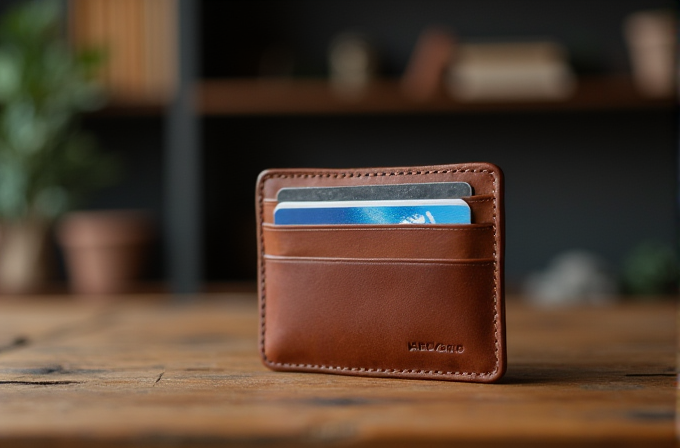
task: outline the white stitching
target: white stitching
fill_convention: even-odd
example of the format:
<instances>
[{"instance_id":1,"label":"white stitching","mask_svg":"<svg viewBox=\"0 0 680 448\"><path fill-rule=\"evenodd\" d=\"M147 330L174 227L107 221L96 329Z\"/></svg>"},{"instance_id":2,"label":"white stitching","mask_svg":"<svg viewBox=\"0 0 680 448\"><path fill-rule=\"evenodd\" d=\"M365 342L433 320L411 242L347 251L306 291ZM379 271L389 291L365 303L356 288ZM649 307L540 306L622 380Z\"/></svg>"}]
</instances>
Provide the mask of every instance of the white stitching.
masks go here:
<instances>
[{"instance_id":1,"label":"white stitching","mask_svg":"<svg viewBox=\"0 0 680 448\"><path fill-rule=\"evenodd\" d=\"M428 374L439 375L454 375L476 377L485 377L493 375L495 371L487 373L475 373L461 372L432 370L400 369L389 369L354 367L332 366L309 364L276 363L267 360L268 364L275 366L289 368L301 368L316 369L331 370L376 373Z\"/></svg>"}]
</instances>

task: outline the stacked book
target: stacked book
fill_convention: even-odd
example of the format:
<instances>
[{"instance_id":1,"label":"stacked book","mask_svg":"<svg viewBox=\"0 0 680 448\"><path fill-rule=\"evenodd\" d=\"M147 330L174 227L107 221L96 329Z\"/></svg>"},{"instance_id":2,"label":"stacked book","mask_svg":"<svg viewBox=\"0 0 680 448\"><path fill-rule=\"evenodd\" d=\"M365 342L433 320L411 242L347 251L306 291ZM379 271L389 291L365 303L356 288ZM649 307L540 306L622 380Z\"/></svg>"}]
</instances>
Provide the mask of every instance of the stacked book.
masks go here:
<instances>
[{"instance_id":1,"label":"stacked book","mask_svg":"<svg viewBox=\"0 0 680 448\"><path fill-rule=\"evenodd\" d=\"M176 0L68 0L69 38L76 48L100 48L105 52L106 60L100 76L110 95L113 102L120 104L166 104L173 94L176 76L177 20L176 13L177 9Z\"/></svg>"},{"instance_id":2,"label":"stacked book","mask_svg":"<svg viewBox=\"0 0 680 448\"><path fill-rule=\"evenodd\" d=\"M480 100L554 100L566 98L574 92L576 79L568 60L567 51L561 44L548 40L543 41L487 42L471 42L459 44L454 53L444 82L450 92L456 99L473 101Z\"/></svg>"}]
</instances>

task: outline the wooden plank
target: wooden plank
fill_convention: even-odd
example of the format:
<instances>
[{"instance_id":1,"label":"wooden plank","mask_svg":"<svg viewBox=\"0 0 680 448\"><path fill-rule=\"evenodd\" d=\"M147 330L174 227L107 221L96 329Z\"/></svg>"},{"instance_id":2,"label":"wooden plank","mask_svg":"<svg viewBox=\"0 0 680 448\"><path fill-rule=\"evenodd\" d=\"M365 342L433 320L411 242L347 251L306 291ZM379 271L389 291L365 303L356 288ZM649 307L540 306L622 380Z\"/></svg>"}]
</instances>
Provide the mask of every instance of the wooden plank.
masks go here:
<instances>
[{"instance_id":1,"label":"wooden plank","mask_svg":"<svg viewBox=\"0 0 680 448\"><path fill-rule=\"evenodd\" d=\"M538 310L511 299L508 304L509 371L501 383L491 385L430 381L365 378L335 375L271 372L261 365L257 350L257 304L253 293L214 295L183 304L135 299L97 307L86 321L74 321L71 330L0 354L0 443L3 447L36 446L46 443L81 447L96 443L103 446L210 446L228 444L235 446L410 446L416 442L421 446L522 446L676 446L674 429L677 345L675 336L676 312L674 302ZM55 309L0 304L0 328L45 320L53 328L64 315L84 313L82 303L68 301L49 323Z\"/></svg>"}]
</instances>

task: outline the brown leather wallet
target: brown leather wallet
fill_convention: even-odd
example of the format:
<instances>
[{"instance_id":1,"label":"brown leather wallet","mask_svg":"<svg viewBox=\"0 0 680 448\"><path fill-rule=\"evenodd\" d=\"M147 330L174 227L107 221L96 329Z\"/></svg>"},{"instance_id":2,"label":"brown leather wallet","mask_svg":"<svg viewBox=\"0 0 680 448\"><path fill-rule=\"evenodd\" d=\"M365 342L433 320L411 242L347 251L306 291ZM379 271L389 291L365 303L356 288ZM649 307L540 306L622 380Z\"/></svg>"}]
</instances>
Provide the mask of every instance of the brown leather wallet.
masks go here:
<instances>
[{"instance_id":1,"label":"brown leather wallet","mask_svg":"<svg viewBox=\"0 0 680 448\"><path fill-rule=\"evenodd\" d=\"M263 363L272 370L315 372L365 376L481 382L494 382L503 376L506 366L504 299L504 235L503 174L499 167L488 162L432 166L348 169L268 169L259 174L256 189L259 300L260 318L259 347ZM273 215L278 190L287 187L351 186L449 181L466 181L472 186L473 195L463 198L471 207L472 224L323 225L273 225Z\"/></svg>"}]
</instances>

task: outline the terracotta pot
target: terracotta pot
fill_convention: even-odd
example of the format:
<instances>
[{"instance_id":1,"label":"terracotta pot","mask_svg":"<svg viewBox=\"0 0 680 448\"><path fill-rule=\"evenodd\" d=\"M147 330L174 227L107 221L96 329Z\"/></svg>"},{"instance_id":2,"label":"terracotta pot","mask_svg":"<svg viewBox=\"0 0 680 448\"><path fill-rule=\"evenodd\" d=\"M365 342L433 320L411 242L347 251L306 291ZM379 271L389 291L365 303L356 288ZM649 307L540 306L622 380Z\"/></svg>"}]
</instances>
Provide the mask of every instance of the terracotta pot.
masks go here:
<instances>
[{"instance_id":1,"label":"terracotta pot","mask_svg":"<svg viewBox=\"0 0 680 448\"><path fill-rule=\"evenodd\" d=\"M60 220L57 230L58 241L63 249L70 290L74 293L95 296L112 295L130 292L142 274L146 261L149 243L153 236L152 220L146 212L134 210L114 210L112 211L82 211L69 213Z\"/></svg>"},{"instance_id":2,"label":"terracotta pot","mask_svg":"<svg viewBox=\"0 0 680 448\"><path fill-rule=\"evenodd\" d=\"M4 294L34 294L42 292L51 276L54 267L49 256L48 244L50 236L50 222L35 218L31 218L12 222L4 222L0 224L0 291Z\"/></svg>"}]
</instances>

